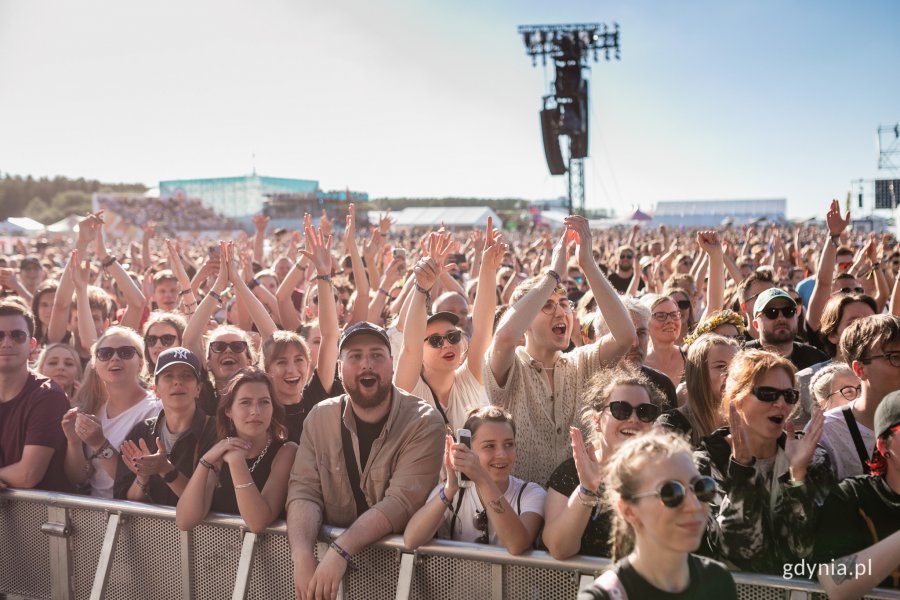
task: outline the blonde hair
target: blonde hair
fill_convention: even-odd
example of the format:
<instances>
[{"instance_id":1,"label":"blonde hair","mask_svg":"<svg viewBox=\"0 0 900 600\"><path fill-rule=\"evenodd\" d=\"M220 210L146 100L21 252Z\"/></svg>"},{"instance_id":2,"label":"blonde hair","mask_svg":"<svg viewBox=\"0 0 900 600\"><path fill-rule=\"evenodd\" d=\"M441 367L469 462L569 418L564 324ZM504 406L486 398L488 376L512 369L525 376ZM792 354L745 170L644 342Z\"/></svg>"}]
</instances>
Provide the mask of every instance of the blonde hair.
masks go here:
<instances>
[{"instance_id":1,"label":"blonde hair","mask_svg":"<svg viewBox=\"0 0 900 600\"><path fill-rule=\"evenodd\" d=\"M720 407L714 400L708 373L708 359L711 349L717 346L729 346L739 350L739 345L733 340L714 333L708 333L699 337L690 345L685 362L685 379L688 397L687 404L689 408L686 415L691 425L691 442L695 445L699 444L700 440L716 430L719 421L718 414Z\"/></svg>"},{"instance_id":2,"label":"blonde hair","mask_svg":"<svg viewBox=\"0 0 900 600\"><path fill-rule=\"evenodd\" d=\"M633 496L640 492L642 481L642 475L647 472L646 465L683 453L692 456L691 448L685 439L677 434L652 430L624 442L607 463L605 478L605 498L608 506L614 507L613 525L611 531L610 544L612 553L611 560L616 561L626 556L632 551L635 541L635 533L631 524L626 521L619 506L619 501L632 502Z\"/></svg>"},{"instance_id":3,"label":"blonde hair","mask_svg":"<svg viewBox=\"0 0 900 600\"><path fill-rule=\"evenodd\" d=\"M76 349L67 343L57 342L48 345L43 348L36 362L35 370L44 375L43 368L50 352L58 348L61 348L69 352L75 361L76 369L76 381L80 382L84 375L84 371L81 360Z\"/></svg>"},{"instance_id":4,"label":"blonde hair","mask_svg":"<svg viewBox=\"0 0 900 600\"><path fill-rule=\"evenodd\" d=\"M752 389L769 370L782 368L789 376L792 386L796 386L795 368L793 364L786 359L771 352L760 350L745 350L738 353L733 359L729 367L729 372L719 411L721 417L727 421L731 404L737 400L751 393Z\"/></svg>"},{"instance_id":5,"label":"blonde hair","mask_svg":"<svg viewBox=\"0 0 900 600\"><path fill-rule=\"evenodd\" d=\"M82 384L71 403L89 414L95 414L108 399L106 387L96 372L96 353L101 344L111 336L118 335L128 338L133 344L137 351L136 355L139 361L143 363L144 344L143 339L138 332L128 327L116 325L106 329L93 345L91 349L91 358L83 378ZM146 387L146 383L139 375L138 382L141 387Z\"/></svg>"}]
</instances>

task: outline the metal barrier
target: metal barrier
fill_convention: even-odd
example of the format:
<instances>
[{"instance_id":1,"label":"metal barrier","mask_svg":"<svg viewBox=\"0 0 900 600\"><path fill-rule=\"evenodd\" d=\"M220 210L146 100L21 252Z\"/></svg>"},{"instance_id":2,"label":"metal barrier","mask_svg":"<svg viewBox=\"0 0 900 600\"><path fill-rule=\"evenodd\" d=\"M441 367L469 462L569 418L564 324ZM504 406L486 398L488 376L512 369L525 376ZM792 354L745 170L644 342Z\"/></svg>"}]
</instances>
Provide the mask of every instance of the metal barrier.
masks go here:
<instances>
[{"instance_id":1,"label":"metal barrier","mask_svg":"<svg viewBox=\"0 0 900 600\"><path fill-rule=\"evenodd\" d=\"M176 599L200 600L293 598L293 575L285 525L282 521L259 535L248 532L239 517L214 515L190 532L179 532L174 523L175 509L145 504L27 490L0 491L0 598L14 599ZM571 599L611 563L607 560L583 556L559 562L543 552L535 551L514 557L497 547L438 540L411 553L404 548L400 536L391 536L354 557L355 570L348 572L339 597L346 599L386 600L479 599ZM747 600L817 600L825 597L819 586L804 580L735 573L740 598ZM870 598L900 600L900 592L878 589ZM340 535L341 529L324 527L320 537L324 540ZM328 548L321 542L317 547L317 556Z\"/></svg>"}]
</instances>

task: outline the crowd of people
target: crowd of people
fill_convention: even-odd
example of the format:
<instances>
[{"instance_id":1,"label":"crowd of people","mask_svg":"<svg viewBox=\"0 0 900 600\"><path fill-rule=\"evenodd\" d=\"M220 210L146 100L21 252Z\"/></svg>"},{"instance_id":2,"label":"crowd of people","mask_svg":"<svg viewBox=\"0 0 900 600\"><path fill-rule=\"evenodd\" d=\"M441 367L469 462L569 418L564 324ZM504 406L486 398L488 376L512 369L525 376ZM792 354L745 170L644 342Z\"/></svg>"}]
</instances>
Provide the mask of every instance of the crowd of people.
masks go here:
<instances>
[{"instance_id":1,"label":"crowd of people","mask_svg":"<svg viewBox=\"0 0 900 600\"><path fill-rule=\"evenodd\" d=\"M101 208L115 213L127 222L142 227L149 222L159 223L170 231L217 230L236 229L237 225L233 220L223 216L205 205L197 198L180 198L176 199L117 195L104 197L100 204Z\"/></svg>"},{"instance_id":2,"label":"crowd of people","mask_svg":"<svg viewBox=\"0 0 900 600\"><path fill-rule=\"evenodd\" d=\"M878 585L900 587L900 451L891 448L900 424L900 250L892 236L857 233L833 201L822 225L673 230L635 227L592 231L586 218L569 215L560 231L502 233L495 230L400 232L387 215L369 230L357 228L353 204L342 224L307 215L296 231L269 232L265 216L254 217L255 235L207 246L157 237L153 223L145 224L143 241L105 239L103 211L84 217L73 245L47 244L25 256L7 256L0 276L0 488L37 488L175 506L177 527L191 530L211 511L238 514L254 533L286 519L297 598L333 598L354 556L388 534L400 534L411 550L436 538L502 546L512 555L539 547L560 561L578 554L613 558L615 565L582 594L586 598L737 598L730 569L779 575L803 560L822 565L817 578L834 597L855 597ZM313 547L322 524L346 528L317 562Z\"/></svg>"}]
</instances>

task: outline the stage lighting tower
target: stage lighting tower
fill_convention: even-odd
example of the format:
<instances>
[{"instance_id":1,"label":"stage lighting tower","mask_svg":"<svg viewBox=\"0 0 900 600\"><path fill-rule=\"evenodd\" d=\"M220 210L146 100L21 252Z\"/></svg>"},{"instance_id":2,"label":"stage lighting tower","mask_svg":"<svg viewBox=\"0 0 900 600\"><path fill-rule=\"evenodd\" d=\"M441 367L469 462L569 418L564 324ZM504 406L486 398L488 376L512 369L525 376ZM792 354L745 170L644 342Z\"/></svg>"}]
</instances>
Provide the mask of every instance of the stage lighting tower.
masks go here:
<instances>
[{"instance_id":1,"label":"stage lighting tower","mask_svg":"<svg viewBox=\"0 0 900 600\"><path fill-rule=\"evenodd\" d=\"M555 69L556 76L549 94L542 97L541 124L546 159L551 175L562 175L568 171L568 207L570 214L574 214L576 206L579 214L585 214L584 176L583 160L588 156L588 81L582 77L583 70L589 69L589 60L597 62L602 51L605 60L620 59L619 26L615 22L612 28L600 23L589 24L533 25L520 26L517 31L522 35L527 54L532 58L532 64L536 67L538 56L545 67L549 56ZM567 158L563 159L560 136L568 137Z\"/></svg>"}]
</instances>

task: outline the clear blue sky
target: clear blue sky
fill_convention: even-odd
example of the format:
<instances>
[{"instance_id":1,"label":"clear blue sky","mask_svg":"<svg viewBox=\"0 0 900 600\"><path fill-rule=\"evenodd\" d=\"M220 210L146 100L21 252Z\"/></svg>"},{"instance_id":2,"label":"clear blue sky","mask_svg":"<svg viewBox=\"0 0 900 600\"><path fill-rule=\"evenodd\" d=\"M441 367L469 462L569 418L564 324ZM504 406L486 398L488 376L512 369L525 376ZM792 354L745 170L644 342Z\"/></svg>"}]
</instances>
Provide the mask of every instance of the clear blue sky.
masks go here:
<instances>
[{"instance_id":1,"label":"clear blue sky","mask_svg":"<svg viewBox=\"0 0 900 600\"><path fill-rule=\"evenodd\" d=\"M361 189L375 196L555 197L565 193L565 179L548 175L541 143L537 112L553 71L531 66L515 28L521 24L601 21L621 24L622 60L593 64L591 154L586 166L587 205L614 207L623 213L635 204L647 209L660 199L787 197L790 217L823 214L831 197L845 198L852 179L876 177L875 128L900 121L900 84L898 77L900 2L887 0L862 2L578 1L563 3L531 0L383 1L219 0L132 2L97 0L52 3L0 0L0 172L74 176L155 184L161 179L226 176L249 173L254 152L259 174L317 179L324 189Z\"/></svg>"}]
</instances>

